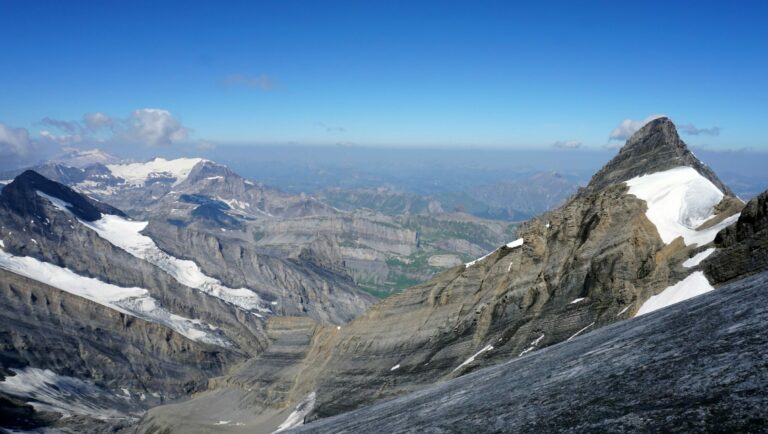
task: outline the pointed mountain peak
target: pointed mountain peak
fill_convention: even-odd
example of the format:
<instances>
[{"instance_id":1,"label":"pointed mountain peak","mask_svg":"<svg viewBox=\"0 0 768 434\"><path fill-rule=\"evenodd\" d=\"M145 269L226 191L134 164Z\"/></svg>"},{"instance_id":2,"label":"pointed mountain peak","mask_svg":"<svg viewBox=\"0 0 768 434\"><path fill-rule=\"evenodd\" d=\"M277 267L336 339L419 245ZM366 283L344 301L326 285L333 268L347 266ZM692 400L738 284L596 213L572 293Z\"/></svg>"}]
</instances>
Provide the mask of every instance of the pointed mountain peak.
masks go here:
<instances>
[{"instance_id":1,"label":"pointed mountain peak","mask_svg":"<svg viewBox=\"0 0 768 434\"><path fill-rule=\"evenodd\" d=\"M77 192L69 187L49 179L32 170L27 170L18 176L9 184L3 188L0 194L0 203L22 215L40 215L40 201L45 200L40 193L65 203L68 210L83 220L92 221L99 219L102 213L125 216L121 211L111 206L94 200Z\"/></svg>"},{"instance_id":2,"label":"pointed mountain peak","mask_svg":"<svg viewBox=\"0 0 768 434\"><path fill-rule=\"evenodd\" d=\"M615 157L594 175L587 188L590 192L600 190L611 185L626 181L634 177L666 170L680 166L687 166L692 167L718 187L725 195L733 195L732 191L723 183L711 169L697 158L680 138L673 122L668 117L661 117L650 121L631 136Z\"/></svg>"}]
</instances>

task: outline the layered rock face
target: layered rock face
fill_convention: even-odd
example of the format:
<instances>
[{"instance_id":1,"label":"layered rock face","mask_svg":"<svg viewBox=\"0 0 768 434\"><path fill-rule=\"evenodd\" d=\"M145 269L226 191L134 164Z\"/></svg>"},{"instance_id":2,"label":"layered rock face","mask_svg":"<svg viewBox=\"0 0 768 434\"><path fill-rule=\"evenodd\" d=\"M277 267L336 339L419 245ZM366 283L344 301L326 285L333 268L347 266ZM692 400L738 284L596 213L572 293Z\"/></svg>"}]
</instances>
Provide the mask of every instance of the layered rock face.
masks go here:
<instances>
[{"instance_id":1,"label":"layered rock face","mask_svg":"<svg viewBox=\"0 0 768 434\"><path fill-rule=\"evenodd\" d=\"M716 250L713 255L706 259L702 266L713 282L721 283L726 282L761 271L768 268L768 191L750 200L743 209L738 221L733 225L720 232L715 240Z\"/></svg>"},{"instance_id":2,"label":"layered rock face","mask_svg":"<svg viewBox=\"0 0 768 434\"><path fill-rule=\"evenodd\" d=\"M337 263L330 263L337 245L329 242L324 245L319 240L308 246L294 259L265 254L250 243L235 239L222 239L208 232L161 223L151 223L146 230L163 250L177 257L194 260L206 274L213 276L235 287L253 288L270 306L273 314L289 316L306 315L324 323L339 324L347 322L358 316L374 301L373 297L359 290L339 261L339 251L335 252Z\"/></svg>"},{"instance_id":3,"label":"layered rock face","mask_svg":"<svg viewBox=\"0 0 768 434\"><path fill-rule=\"evenodd\" d=\"M149 407L187 395L203 386L210 376L222 373L225 367L242 360L242 355L231 349L197 343L161 325L130 316L25 277L0 269L0 321L3 331L0 335L0 341L3 376L9 375L11 369L20 369L31 366L91 381L116 391L124 388L137 397L146 396L138 403L142 407Z\"/></svg>"},{"instance_id":4,"label":"layered rock face","mask_svg":"<svg viewBox=\"0 0 768 434\"><path fill-rule=\"evenodd\" d=\"M517 359L389 401L306 425L287 432L303 433L536 432L743 432L763 432L768 429L767 406L768 371L764 369L768 354L768 335L763 332L768 322L768 273L764 273L730 283L709 294L633 320L615 324L574 340L549 347L531 356Z\"/></svg>"},{"instance_id":5,"label":"layered rock face","mask_svg":"<svg viewBox=\"0 0 768 434\"><path fill-rule=\"evenodd\" d=\"M149 220L143 232L154 240L159 248L177 258L194 261L205 274L217 278L230 287L246 287L256 292L268 305L269 309L283 315L308 315L321 322L338 323L347 322L361 313L374 301L373 297L357 288L342 263L326 269L327 260L311 262L259 247L256 238L264 238L263 229L254 223L260 215L268 220L298 218L307 215L321 216L333 214L332 208L311 198L286 195L244 179L225 167L203 159L156 160L146 163L96 165L81 169L66 168L58 165L43 166L43 172L93 195L100 200L116 204L134 217ZM317 237L315 233L304 242L309 249Z\"/></svg>"},{"instance_id":6,"label":"layered rock face","mask_svg":"<svg viewBox=\"0 0 768 434\"><path fill-rule=\"evenodd\" d=\"M204 389L208 380L261 353L270 342L264 319L277 315L300 315L313 331L316 321L325 324L345 323L361 313L374 298L360 291L345 271L338 245L319 237L294 257L281 258L265 254L234 236L230 243L192 225L154 224L132 220L122 211L28 170L0 191L0 322L3 326L0 335L0 410L19 416L1 422L6 428L31 429L42 425L81 432L115 430L133 423L146 409L165 402L177 400ZM207 165L191 168L188 177L208 179ZM76 176L64 170L59 176Z\"/></svg>"},{"instance_id":7,"label":"layered rock face","mask_svg":"<svg viewBox=\"0 0 768 434\"><path fill-rule=\"evenodd\" d=\"M234 420L273 429L266 417L276 410L294 410L287 420L309 421L346 412L382 399L389 398L499 362L524 355L634 315L652 297L665 295L672 285L692 273L684 264L715 236L714 230L734 220L740 205L716 177L684 147L668 118L653 120L633 136L619 154L594 177L592 183L558 209L526 223L519 229L520 238L473 262L453 268L427 282L378 303L358 319L343 327L317 327L298 371L294 362L283 373L269 372L269 387L291 392L278 403L253 394L245 384L259 382L259 371L231 375L181 407L204 408L203 401L226 393L230 400L250 400L254 413L250 416L232 415ZM684 235L668 238L668 228L658 221L657 206L631 193L626 181L680 167L689 168L671 173L676 177L681 173L691 179L694 196L702 194L715 204L689 203L697 212L686 216ZM141 425L140 432L172 428L175 409L159 407L151 411ZM201 420L213 418L203 410L196 415Z\"/></svg>"},{"instance_id":8,"label":"layered rock face","mask_svg":"<svg viewBox=\"0 0 768 434\"><path fill-rule=\"evenodd\" d=\"M428 205L420 215L412 215L410 206L400 210L401 214L391 215L367 209L339 210L312 196L304 194L293 195L244 179L226 167L207 160L191 158L168 160L158 159L143 163L117 164L94 164L79 169L51 163L37 168L42 174L99 200L116 206L134 218L149 221L148 231L167 247L177 246L190 259L206 263L206 257L193 245L183 243L201 236L218 239L221 244L237 244L246 246L282 269L298 268L277 259L290 259L293 264L303 268L301 252L311 247L319 239L332 243L341 251L342 261L328 269L333 275L324 279L323 284L348 288L347 277L351 277L358 286L377 293L395 291L426 280L447 267L430 265L428 257L438 254L457 254L467 259L483 254L503 241L512 224L480 219L459 213L446 213L438 207ZM322 285L315 284L317 276L302 276L308 295L313 296L313 309L306 313L323 322L331 317L335 300L330 300ZM277 297L286 280L279 278L270 285L263 283L262 289ZM369 304L370 298L345 291L349 298L358 298L357 304ZM301 312L307 307L307 303L293 303L286 311ZM268 270L262 265L263 277L284 275L282 270ZM357 308L351 316L345 316L340 320L347 320L363 311ZM330 263L327 258L320 261L323 265Z\"/></svg>"}]
</instances>

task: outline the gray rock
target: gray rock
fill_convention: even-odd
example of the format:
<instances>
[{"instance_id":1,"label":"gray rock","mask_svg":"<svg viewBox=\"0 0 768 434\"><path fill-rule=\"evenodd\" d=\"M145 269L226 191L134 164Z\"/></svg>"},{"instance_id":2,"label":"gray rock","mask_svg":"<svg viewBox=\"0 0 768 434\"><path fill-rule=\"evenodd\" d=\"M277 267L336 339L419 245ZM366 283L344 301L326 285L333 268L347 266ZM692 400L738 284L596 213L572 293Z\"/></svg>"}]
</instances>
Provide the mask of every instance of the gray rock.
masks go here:
<instances>
[{"instance_id":1,"label":"gray rock","mask_svg":"<svg viewBox=\"0 0 768 434\"><path fill-rule=\"evenodd\" d=\"M768 273L761 274L726 285L713 292L650 314L609 326L561 344L386 402L302 426L288 432L305 433L343 433L564 432L765 432L768 428L768 336L764 331L768 321Z\"/></svg>"},{"instance_id":2,"label":"gray rock","mask_svg":"<svg viewBox=\"0 0 768 434\"><path fill-rule=\"evenodd\" d=\"M688 166L694 168L705 177L714 183L721 191L730 196L734 195L730 188L720 181L713 171L694 155L680 138L672 121L664 116L649 122L633 135L619 152L616 157L593 176L587 188L593 191L599 190L613 184L619 183L641 175L665 170L679 166Z\"/></svg>"},{"instance_id":3,"label":"gray rock","mask_svg":"<svg viewBox=\"0 0 768 434\"><path fill-rule=\"evenodd\" d=\"M709 277L716 283L726 282L762 271L768 267L768 190L749 201L743 209L737 223L721 231L715 240L715 244L718 248L715 253L705 260L701 266Z\"/></svg>"}]
</instances>

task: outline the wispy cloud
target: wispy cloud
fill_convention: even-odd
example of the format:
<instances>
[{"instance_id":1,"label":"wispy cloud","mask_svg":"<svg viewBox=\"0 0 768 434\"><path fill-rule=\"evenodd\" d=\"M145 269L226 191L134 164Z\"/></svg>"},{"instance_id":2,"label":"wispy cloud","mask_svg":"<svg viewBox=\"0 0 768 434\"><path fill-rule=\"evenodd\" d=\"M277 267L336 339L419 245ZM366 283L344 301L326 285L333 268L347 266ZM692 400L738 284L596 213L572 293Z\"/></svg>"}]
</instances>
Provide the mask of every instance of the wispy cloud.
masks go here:
<instances>
[{"instance_id":1,"label":"wispy cloud","mask_svg":"<svg viewBox=\"0 0 768 434\"><path fill-rule=\"evenodd\" d=\"M346 128L339 126L332 126L322 122L318 122L317 125L322 128L325 132L330 133L344 133L347 131Z\"/></svg>"},{"instance_id":2,"label":"wispy cloud","mask_svg":"<svg viewBox=\"0 0 768 434\"><path fill-rule=\"evenodd\" d=\"M615 128L611 132L609 136L609 140L628 140L633 134L647 123L653 120L665 116L663 115L651 115L642 120L625 119Z\"/></svg>"},{"instance_id":3,"label":"wispy cloud","mask_svg":"<svg viewBox=\"0 0 768 434\"><path fill-rule=\"evenodd\" d=\"M97 130L101 128L113 126L113 119L109 116L103 113L99 112L95 112L93 113L88 113L83 116L83 121L86 127L91 130Z\"/></svg>"},{"instance_id":4,"label":"wispy cloud","mask_svg":"<svg viewBox=\"0 0 768 434\"><path fill-rule=\"evenodd\" d=\"M577 149L582 147L582 142L575 140L565 140L563 141L556 141L552 146L556 148L563 149Z\"/></svg>"},{"instance_id":5,"label":"wispy cloud","mask_svg":"<svg viewBox=\"0 0 768 434\"><path fill-rule=\"evenodd\" d=\"M82 128L80 124L76 121L66 121L54 119L49 117L44 117L40 122L42 125L60 130L64 132L72 134L80 132Z\"/></svg>"},{"instance_id":6,"label":"wispy cloud","mask_svg":"<svg viewBox=\"0 0 768 434\"><path fill-rule=\"evenodd\" d=\"M30 139L28 130L24 128L14 128L0 122L0 156L26 156L32 149L33 143Z\"/></svg>"},{"instance_id":7,"label":"wispy cloud","mask_svg":"<svg viewBox=\"0 0 768 434\"><path fill-rule=\"evenodd\" d=\"M678 129L687 134L692 135L696 135L719 136L722 129L716 126L708 128L696 128L693 124L689 123L678 126Z\"/></svg>"},{"instance_id":8,"label":"wispy cloud","mask_svg":"<svg viewBox=\"0 0 768 434\"><path fill-rule=\"evenodd\" d=\"M244 74L237 73L229 75L219 82L223 87L243 87L265 91L272 91L277 85L276 80L270 76L265 74L262 74L250 76Z\"/></svg>"},{"instance_id":9,"label":"wispy cloud","mask_svg":"<svg viewBox=\"0 0 768 434\"><path fill-rule=\"evenodd\" d=\"M65 121L48 118L42 119L40 123L49 128L39 132L40 139L46 142L69 146L87 142L106 142L137 143L152 146L162 146L185 140L189 137L190 129L185 126L169 110L153 108L143 108L133 111L127 118L114 118L106 114L99 112L85 114L81 121Z\"/></svg>"}]
</instances>

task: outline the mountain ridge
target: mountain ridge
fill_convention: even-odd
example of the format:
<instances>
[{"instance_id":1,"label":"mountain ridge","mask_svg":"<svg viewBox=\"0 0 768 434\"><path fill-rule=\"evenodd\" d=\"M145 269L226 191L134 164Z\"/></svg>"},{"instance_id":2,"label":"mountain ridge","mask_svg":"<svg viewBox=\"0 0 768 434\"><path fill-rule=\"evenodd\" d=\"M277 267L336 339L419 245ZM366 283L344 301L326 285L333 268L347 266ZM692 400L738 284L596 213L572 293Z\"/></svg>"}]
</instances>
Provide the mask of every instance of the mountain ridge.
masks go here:
<instances>
[{"instance_id":1,"label":"mountain ridge","mask_svg":"<svg viewBox=\"0 0 768 434\"><path fill-rule=\"evenodd\" d=\"M275 406L287 412L286 402L303 409L299 419L309 421L342 413L379 401L394 397L562 342L606 325L634 316L648 300L671 291L694 272L682 264L708 245L687 244L682 236L664 241L654 213L656 203L633 194L628 182L650 173L661 174L695 161L666 118L648 124L627 141L627 148L596 174L595 182L570 198L563 206L522 224L516 239L483 257L441 273L430 281L373 305L367 312L341 329L317 328L302 360L292 362L281 375L269 370L269 389L292 391L278 404L248 392L245 383L258 382L268 373L252 367L247 373L235 372L191 400L168 409L160 407L151 410L141 422L140 433L171 427L182 430L204 423L206 405L224 395L251 402L252 416L241 421L251 428L268 429ZM711 194L695 218L719 219L727 224L735 221L737 209L717 205L730 195L727 190ZM695 166L693 174L688 174L694 183L677 186L685 193L690 186L721 184L714 174L709 177ZM698 227L683 227L694 223L675 220L674 224L696 234ZM678 299L692 296L684 291L670 298ZM180 410L186 415L184 421L172 415ZM706 237L715 238L716 230L710 230Z\"/></svg>"},{"instance_id":2,"label":"mountain ridge","mask_svg":"<svg viewBox=\"0 0 768 434\"><path fill-rule=\"evenodd\" d=\"M604 188L608 185L626 181L632 178L649 173L657 172L677 166L687 166L692 167L718 187L725 195L734 196L733 192L722 182L712 170L694 155L680 138L672 121L666 117L659 117L648 122L630 137L617 155L594 175L586 188L593 191Z\"/></svg>"}]
</instances>

